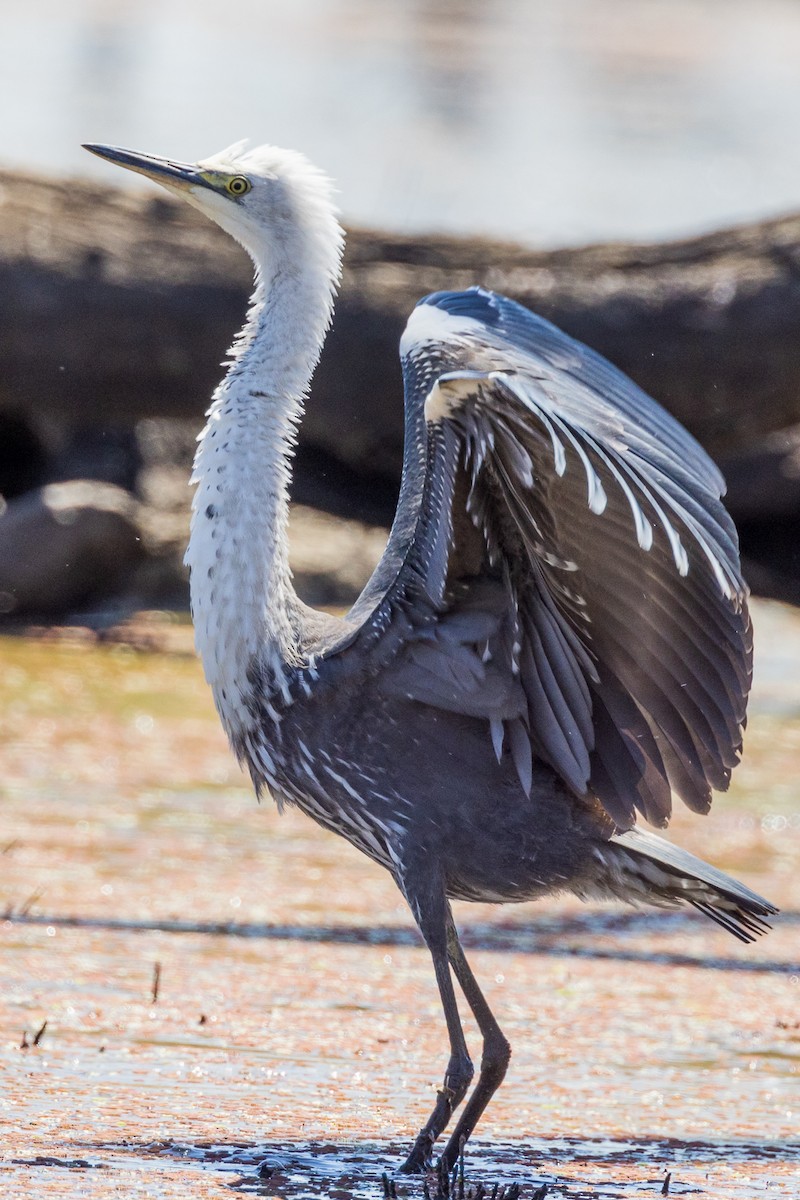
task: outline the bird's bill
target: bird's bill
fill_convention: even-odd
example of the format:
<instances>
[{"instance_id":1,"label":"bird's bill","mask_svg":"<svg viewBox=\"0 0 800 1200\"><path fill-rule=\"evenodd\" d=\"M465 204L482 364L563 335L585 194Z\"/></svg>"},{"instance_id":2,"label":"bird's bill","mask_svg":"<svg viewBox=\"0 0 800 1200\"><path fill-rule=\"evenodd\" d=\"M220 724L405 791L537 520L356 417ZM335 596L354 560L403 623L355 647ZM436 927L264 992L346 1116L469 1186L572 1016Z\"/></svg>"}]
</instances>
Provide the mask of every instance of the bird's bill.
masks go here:
<instances>
[{"instance_id":1,"label":"bird's bill","mask_svg":"<svg viewBox=\"0 0 800 1200\"><path fill-rule=\"evenodd\" d=\"M111 162L143 175L162 185L180 190L196 187L211 187L208 178L199 171L196 165L179 163L166 159L116 147L99 144L84 144L83 148L96 155Z\"/></svg>"}]
</instances>

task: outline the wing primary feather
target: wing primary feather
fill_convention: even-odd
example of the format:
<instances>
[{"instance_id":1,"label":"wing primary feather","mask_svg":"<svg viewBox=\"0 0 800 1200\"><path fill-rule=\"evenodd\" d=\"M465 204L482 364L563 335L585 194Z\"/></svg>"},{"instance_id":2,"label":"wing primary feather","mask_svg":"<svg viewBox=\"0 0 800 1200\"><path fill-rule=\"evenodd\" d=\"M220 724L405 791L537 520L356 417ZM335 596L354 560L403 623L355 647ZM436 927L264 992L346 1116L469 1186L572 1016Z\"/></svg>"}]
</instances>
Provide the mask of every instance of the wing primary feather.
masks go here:
<instances>
[{"instance_id":1,"label":"wing primary feather","mask_svg":"<svg viewBox=\"0 0 800 1200\"><path fill-rule=\"evenodd\" d=\"M536 601L546 614L552 628L552 636L556 638L564 663L569 667L572 679L579 690L585 707L590 710L591 706L591 694L588 685L589 681L598 682L598 677L594 662L572 627L555 604L545 584L542 580L536 594Z\"/></svg>"},{"instance_id":2,"label":"wing primary feather","mask_svg":"<svg viewBox=\"0 0 800 1200\"><path fill-rule=\"evenodd\" d=\"M532 756L530 736L524 723L518 718L507 722L506 728L513 761L522 787L526 796L530 796L532 785Z\"/></svg>"},{"instance_id":3,"label":"wing primary feather","mask_svg":"<svg viewBox=\"0 0 800 1200\"><path fill-rule=\"evenodd\" d=\"M598 476L577 436L566 421L556 414L552 414L552 419L561 429L566 437L570 441L584 468L587 481L587 501L589 509L596 515L600 515L605 511L608 501L606 493Z\"/></svg>"},{"instance_id":4,"label":"wing primary feather","mask_svg":"<svg viewBox=\"0 0 800 1200\"><path fill-rule=\"evenodd\" d=\"M607 467L625 495L633 517L638 546L647 552L653 547L653 532L651 523L647 520L631 488L623 477L614 461L591 435L583 431L583 435Z\"/></svg>"},{"instance_id":5,"label":"wing primary feather","mask_svg":"<svg viewBox=\"0 0 800 1200\"><path fill-rule=\"evenodd\" d=\"M556 432L555 426L548 413L539 405L523 390L517 387L514 380L504 373L497 372L492 374L491 379L501 385L501 389L511 394L511 398L523 404L525 408L534 412L545 427L551 439L554 459L554 468L559 478L564 475L567 467L566 452L563 443Z\"/></svg>"},{"instance_id":6,"label":"wing primary feather","mask_svg":"<svg viewBox=\"0 0 800 1200\"><path fill-rule=\"evenodd\" d=\"M503 748L505 735L504 724L501 719L493 718L490 721L490 728L493 747L496 758L499 764L502 758Z\"/></svg>"},{"instance_id":7,"label":"wing primary feather","mask_svg":"<svg viewBox=\"0 0 800 1200\"><path fill-rule=\"evenodd\" d=\"M626 643L627 629L617 621L613 645L602 649L609 660L618 665L628 688L639 703L650 712L661 727L669 728L675 718L687 729L692 731L692 739L697 746L698 740L707 745L721 767L730 768L735 765L739 757L737 745L741 743L737 714L725 715L716 703L704 706L695 688L688 689L686 677L678 676L664 653L664 672L655 675L644 667L640 658ZM727 778L722 782L722 775L715 771L716 786L724 789L727 785ZM605 615L610 625L613 619L610 613ZM661 651L666 652L666 645L662 643Z\"/></svg>"},{"instance_id":8,"label":"wing primary feather","mask_svg":"<svg viewBox=\"0 0 800 1200\"><path fill-rule=\"evenodd\" d=\"M654 498L650 490L640 474L621 456L616 456L619 466L635 483L650 503L668 538L676 568L681 576L687 576L689 569L689 560L679 535L667 517L663 509ZM697 531L691 527L686 519L687 514L671 501L670 506L675 510L702 546L702 539L698 537ZM598 452L602 455L629 496L630 492L624 483L619 472L609 458L598 448ZM652 545L652 530L648 522L649 536L649 545L642 548L649 549ZM666 495L653 481L653 486L667 499ZM638 543L642 545L641 538Z\"/></svg>"},{"instance_id":9,"label":"wing primary feather","mask_svg":"<svg viewBox=\"0 0 800 1200\"><path fill-rule=\"evenodd\" d=\"M715 582L711 591L707 587L703 572L693 571L686 578L686 587L673 589L669 578L653 571L641 582L648 587L651 598L667 616L680 610L683 620L698 630L698 617L710 603L715 619L714 640L720 644L721 651L727 654L732 664L744 683L749 682L749 668L742 664L743 603L719 606L720 594ZM626 577L630 577L631 565L623 530L619 538L608 537L604 545L604 559L602 575L595 571L592 576L592 587L603 580L614 565ZM567 496L560 499L560 507L565 523L578 520L582 509L572 504ZM611 529L613 518L611 512L606 515L607 531ZM710 630L706 630L701 635L708 640Z\"/></svg>"},{"instance_id":10,"label":"wing primary feather","mask_svg":"<svg viewBox=\"0 0 800 1200\"><path fill-rule=\"evenodd\" d=\"M727 599L732 600L736 594L741 593L741 585L727 564L723 564L713 552L695 519L670 496L654 479L652 485L670 507L679 514L685 525L689 528L708 561L716 578L723 596Z\"/></svg>"},{"instance_id":11,"label":"wing primary feather","mask_svg":"<svg viewBox=\"0 0 800 1200\"><path fill-rule=\"evenodd\" d=\"M714 712L720 711L725 700L730 708L730 719L738 724L744 715L745 688L725 673L724 661L718 657L710 658L696 641L685 642L682 629L674 614L664 614L654 621L645 610L638 613L635 630L616 609L615 581L596 581L594 592L595 605L606 633L601 645L607 652L624 654L643 669L646 660L658 664L658 675L671 681L677 693L695 701L701 714L708 709ZM631 648L631 640L635 635L637 643L635 653Z\"/></svg>"},{"instance_id":12,"label":"wing primary feather","mask_svg":"<svg viewBox=\"0 0 800 1200\"><path fill-rule=\"evenodd\" d=\"M620 803L626 811L629 805L639 809L649 822L659 827L667 825L671 812L671 795L662 758L644 716L621 684L610 671L602 671L602 688L596 688L594 714L597 733L596 746L592 761L591 785L614 820ZM598 792L604 778L610 779L615 789L615 794L610 796L604 788ZM598 775L597 765L604 764Z\"/></svg>"},{"instance_id":13,"label":"wing primary feather","mask_svg":"<svg viewBox=\"0 0 800 1200\"><path fill-rule=\"evenodd\" d=\"M591 716L592 706L591 695L585 678L577 667L569 646L565 638L560 624L546 608L540 607L537 613L536 621L548 663L557 663L559 670L559 683L561 692L569 706L571 718L587 751L592 749L594 744L594 730ZM584 767L588 778L588 756Z\"/></svg>"},{"instance_id":14,"label":"wing primary feather","mask_svg":"<svg viewBox=\"0 0 800 1200\"><path fill-rule=\"evenodd\" d=\"M550 726L551 730L550 749L552 763L572 789L580 795L585 792L590 772L588 748L580 730L578 720L562 688L562 678L557 678L541 637L539 624L531 622L527 628L533 659L542 690L554 719ZM589 732L589 737L593 743L593 733ZM560 656L555 660L561 665Z\"/></svg>"},{"instance_id":15,"label":"wing primary feather","mask_svg":"<svg viewBox=\"0 0 800 1200\"><path fill-rule=\"evenodd\" d=\"M543 684L530 638L526 638L521 654L521 678L529 706L530 733L526 732L526 737L533 742L537 752L562 778L576 794L583 795L586 789L586 778L578 771L570 748Z\"/></svg>"}]
</instances>

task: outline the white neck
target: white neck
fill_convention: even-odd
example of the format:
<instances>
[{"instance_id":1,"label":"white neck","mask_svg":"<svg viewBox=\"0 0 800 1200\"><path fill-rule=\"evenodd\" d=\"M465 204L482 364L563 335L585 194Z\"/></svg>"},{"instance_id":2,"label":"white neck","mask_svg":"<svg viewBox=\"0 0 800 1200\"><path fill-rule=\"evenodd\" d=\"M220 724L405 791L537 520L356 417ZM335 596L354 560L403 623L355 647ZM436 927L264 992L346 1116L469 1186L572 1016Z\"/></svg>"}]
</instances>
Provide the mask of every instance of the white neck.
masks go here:
<instances>
[{"instance_id":1,"label":"white neck","mask_svg":"<svg viewBox=\"0 0 800 1200\"><path fill-rule=\"evenodd\" d=\"M290 462L304 397L329 324L341 253L341 232L330 209L314 212L305 224L294 223L267 247L249 247L256 264L257 284L247 321L234 347L231 368L215 394L199 444L192 481L197 484L187 560L191 573L191 595L196 645L224 725L234 739L250 719L246 702L251 689L250 670L256 663L279 676L284 665L298 660L296 615L298 610L288 560L287 523Z\"/></svg>"}]
</instances>

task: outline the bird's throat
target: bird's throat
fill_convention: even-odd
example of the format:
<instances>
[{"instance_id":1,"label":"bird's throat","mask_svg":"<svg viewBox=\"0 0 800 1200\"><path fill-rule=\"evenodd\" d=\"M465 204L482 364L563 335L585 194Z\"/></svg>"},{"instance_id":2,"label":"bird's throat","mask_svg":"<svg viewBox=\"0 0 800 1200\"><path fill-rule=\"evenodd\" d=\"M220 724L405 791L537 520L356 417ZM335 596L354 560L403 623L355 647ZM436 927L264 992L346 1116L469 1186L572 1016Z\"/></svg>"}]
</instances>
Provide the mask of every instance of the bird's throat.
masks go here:
<instances>
[{"instance_id":1,"label":"bird's throat","mask_svg":"<svg viewBox=\"0 0 800 1200\"><path fill-rule=\"evenodd\" d=\"M303 400L328 325L333 287L331 276L310 280L301 272L279 274L257 288L246 324L234 348L232 365L214 397L195 460L192 530L186 560L191 572L191 593L196 645L225 728L235 742L252 718L249 694L255 664L276 674L298 659L295 616L298 602L292 586L287 533L290 462Z\"/></svg>"}]
</instances>

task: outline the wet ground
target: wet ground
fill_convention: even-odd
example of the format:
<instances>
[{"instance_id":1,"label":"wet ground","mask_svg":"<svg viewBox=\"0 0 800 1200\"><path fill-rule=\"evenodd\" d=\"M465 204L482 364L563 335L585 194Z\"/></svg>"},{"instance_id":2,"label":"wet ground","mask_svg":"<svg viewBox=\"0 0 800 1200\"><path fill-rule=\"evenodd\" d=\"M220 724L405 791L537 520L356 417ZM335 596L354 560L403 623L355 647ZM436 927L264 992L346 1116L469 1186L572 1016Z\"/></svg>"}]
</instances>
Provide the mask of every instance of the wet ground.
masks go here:
<instances>
[{"instance_id":1,"label":"wet ground","mask_svg":"<svg viewBox=\"0 0 800 1200\"><path fill-rule=\"evenodd\" d=\"M393 1169L431 1106L444 1069L446 1043L430 963L391 880L348 847L300 816L258 806L230 759L183 627L142 622L132 639L145 650L84 640L3 639L0 643L2 814L0 866L0 1195L24 1199L46 1196L97 1197L382 1197L381 1173ZM511 1070L466 1157L467 1184L518 1181L527 1200L545 1183L551 1197L698 1196L732 1198L800 1196L800 821L797 780L800 763L800 617L776 606L758 607L759 674L745 758L732 791L705 820L679 813L670 836L749 882L785 909L769 936L746 948L698 917L556 901L512 909L461 905L458 914L471 961L515 1049ZM422 1198L422 1184L397 1178L398 1194Z\"/></svg>"}]
</instances>

